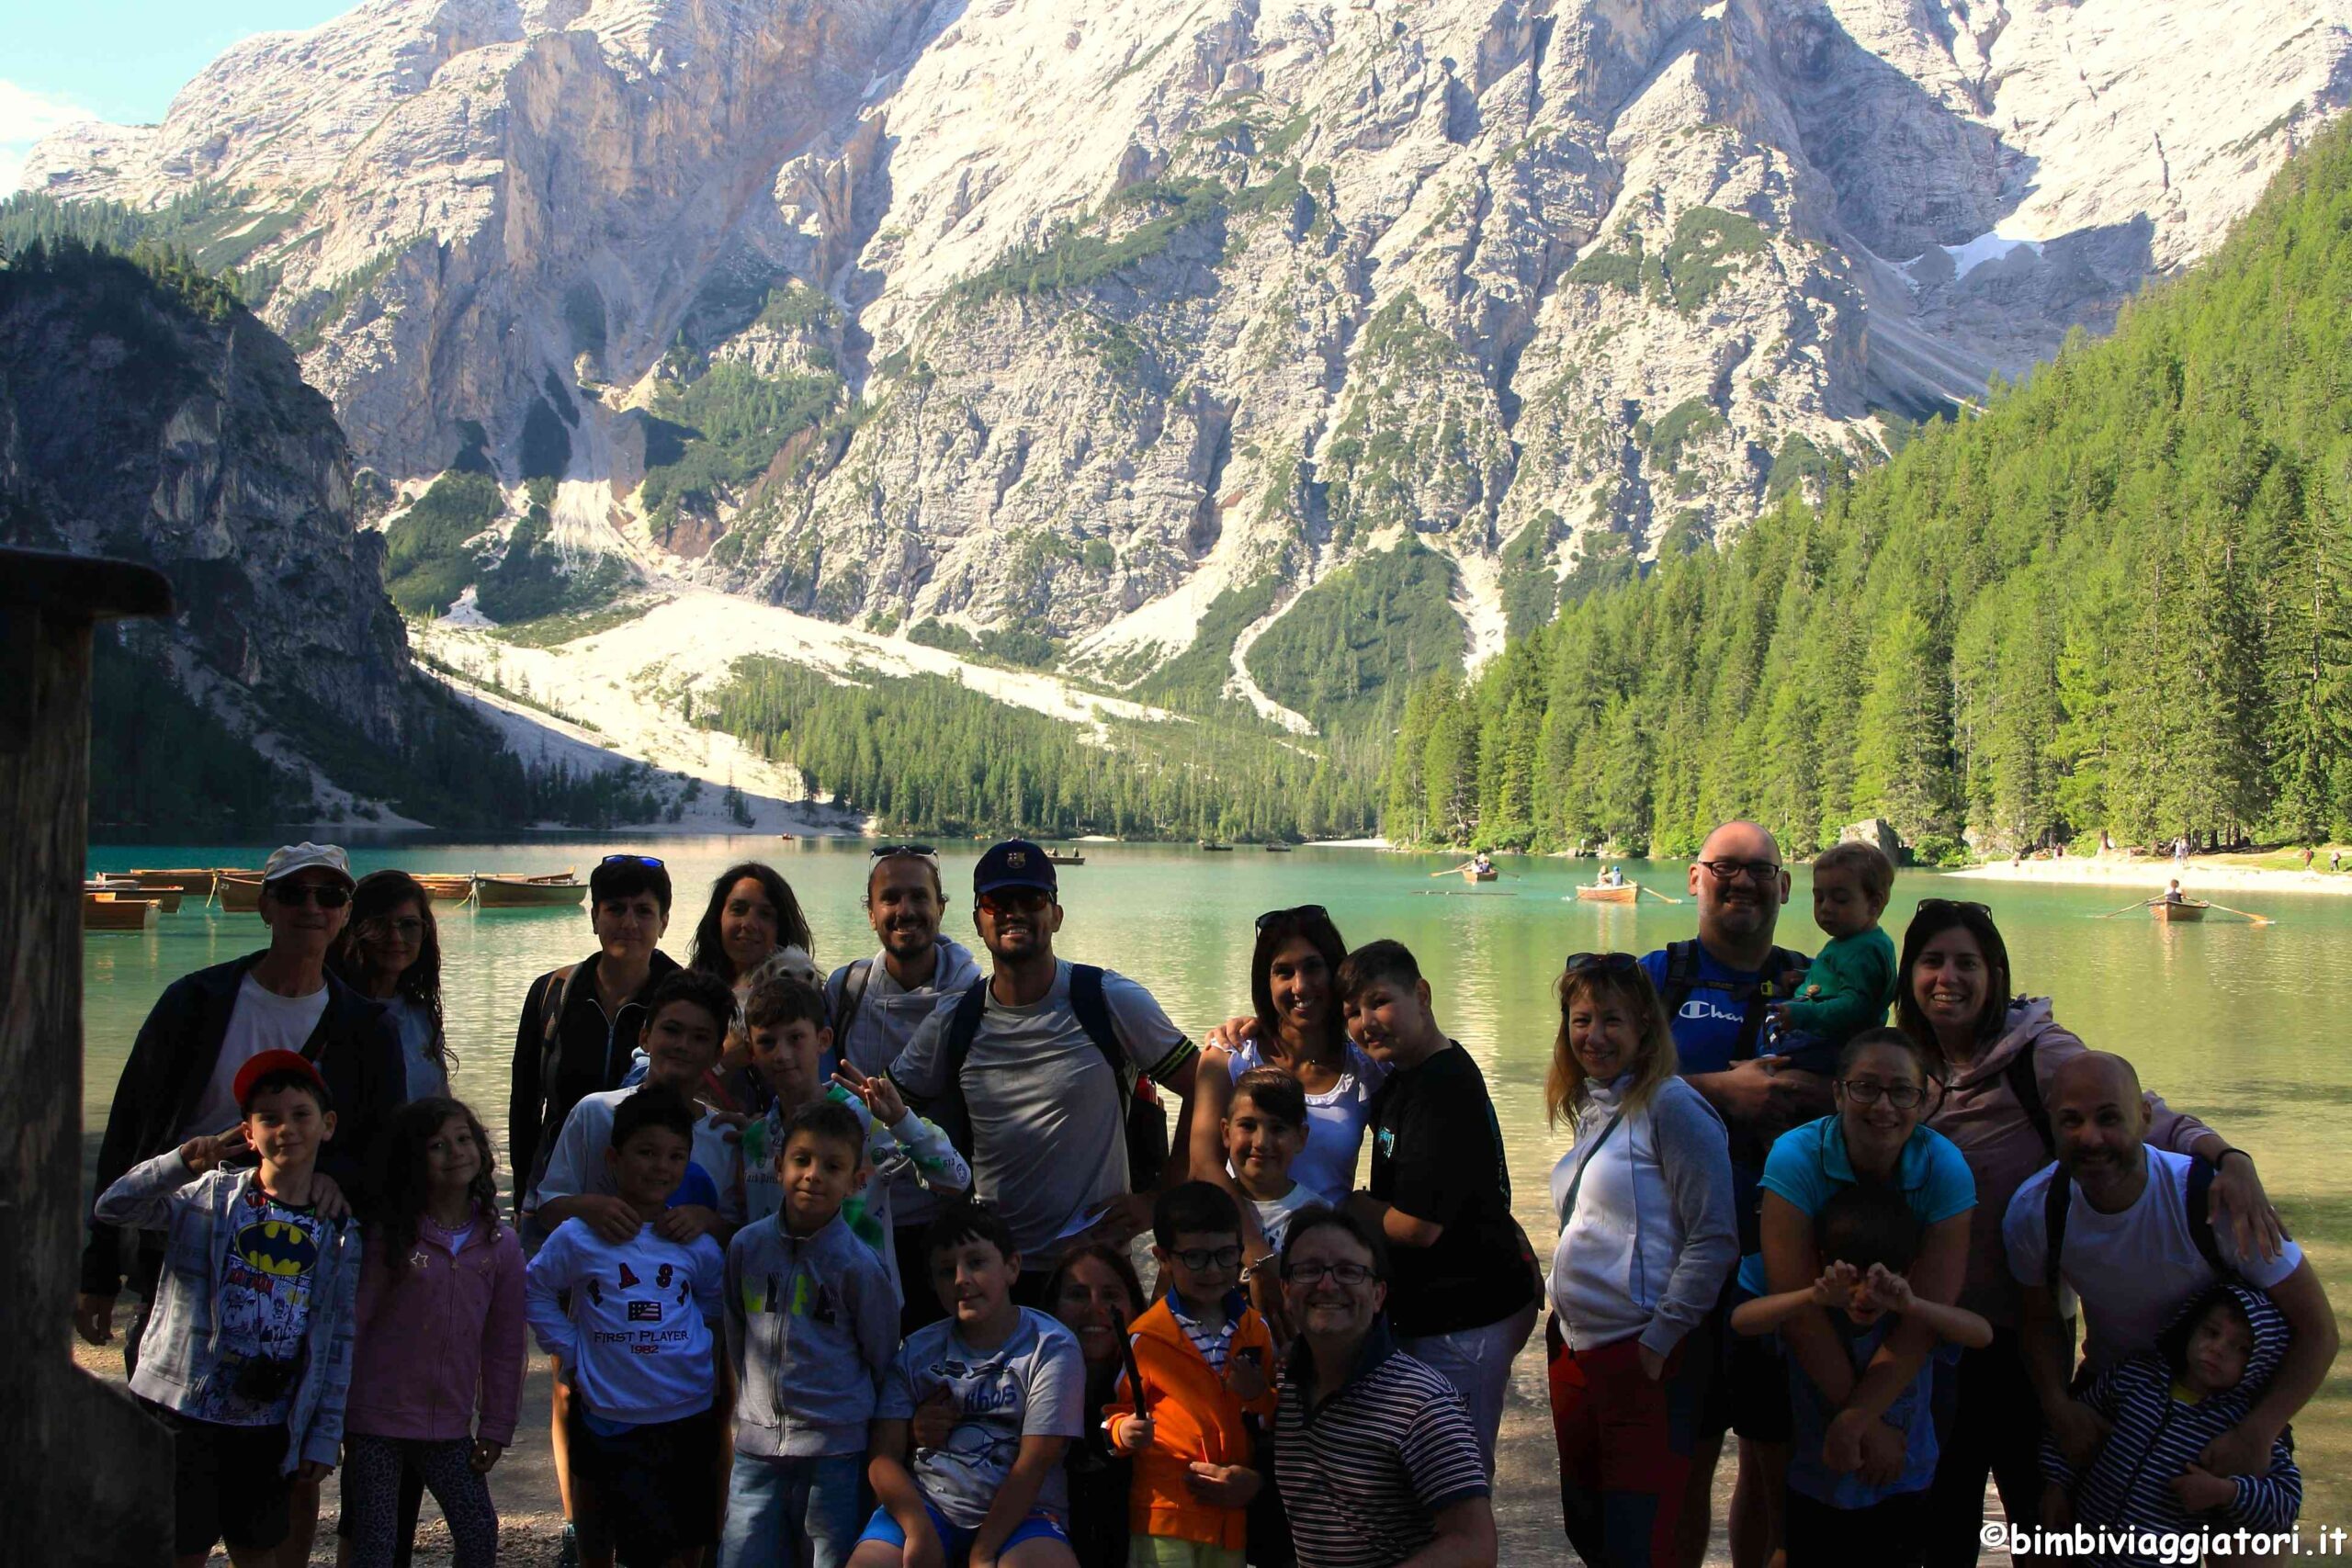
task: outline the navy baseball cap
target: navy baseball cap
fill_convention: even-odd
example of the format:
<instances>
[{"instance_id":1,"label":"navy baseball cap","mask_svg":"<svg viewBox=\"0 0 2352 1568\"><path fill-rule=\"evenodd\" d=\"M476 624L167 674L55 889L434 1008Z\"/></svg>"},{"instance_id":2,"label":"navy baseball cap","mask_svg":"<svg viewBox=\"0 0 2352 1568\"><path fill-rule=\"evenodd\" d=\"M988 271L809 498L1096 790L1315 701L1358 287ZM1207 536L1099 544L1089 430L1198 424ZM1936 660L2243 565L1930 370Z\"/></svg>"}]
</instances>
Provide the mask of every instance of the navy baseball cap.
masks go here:
<instances>
[{"instance_id":1,"label":"navy baseball cap","mask_svg":"<svg viewBox=\"0 0 2352 1568\"><path fill-rule=\"evenodd\" d=\"M1046 851L1034 842L1015 838L994 844L980 857L974 873L974 896L978 897L1006 888L1023 887L1057 895L1057 874Z\"/></svg>"}]
</instances>

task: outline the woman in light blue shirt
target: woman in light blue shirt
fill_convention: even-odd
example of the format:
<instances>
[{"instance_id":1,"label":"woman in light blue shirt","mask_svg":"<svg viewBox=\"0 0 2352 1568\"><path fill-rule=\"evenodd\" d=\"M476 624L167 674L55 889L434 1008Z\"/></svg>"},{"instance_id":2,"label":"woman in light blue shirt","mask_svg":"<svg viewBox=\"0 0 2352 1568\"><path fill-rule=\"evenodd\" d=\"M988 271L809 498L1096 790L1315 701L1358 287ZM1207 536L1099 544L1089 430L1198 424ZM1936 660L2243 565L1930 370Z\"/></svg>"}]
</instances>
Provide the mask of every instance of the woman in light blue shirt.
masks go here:
<instances>
[{"instance_id":1,"label":"woman in light blue shirt","mask_svg":"<svg viewBox=\"0 0 2352 1568\"><path fill-rule=\"evenodd\" d=\"M379 1002L399 1033L405 1072L404 1102L424 1097L447 1097L455 1059L447 1048L443 1015L437 931L426 890L406 871L380 870L360 878L354 888L350 919L328 961L337 976L362 995Z\"/></svg>"}]
</instances>

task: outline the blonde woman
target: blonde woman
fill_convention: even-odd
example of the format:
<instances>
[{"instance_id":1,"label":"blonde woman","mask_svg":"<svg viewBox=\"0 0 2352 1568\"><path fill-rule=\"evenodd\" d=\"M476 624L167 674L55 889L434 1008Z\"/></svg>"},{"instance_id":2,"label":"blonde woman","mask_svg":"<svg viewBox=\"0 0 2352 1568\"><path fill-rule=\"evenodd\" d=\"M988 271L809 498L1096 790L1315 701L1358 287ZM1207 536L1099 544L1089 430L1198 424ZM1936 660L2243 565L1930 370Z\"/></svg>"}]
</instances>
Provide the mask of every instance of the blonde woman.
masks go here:
<instances>
[{"instance_id":1,"label":"blonde woman","mask_svg":"<svg viewBox=\"0 0 2352 1568\"><path fill-rule=\"evenodd\" d=\"M1570 1542L1589 1564L1673 1566L1682 1560L1681 1528L1693 1441L1716 1356L1707 1320L1738 1257L1726 1128L1713 1109L1679 1077L1668 1018L1634 954L1579 953L1569 957L1558 987L1561 1018L1545 1093L1550 1121L1570 1122L1576 1143L1553 1171L1552 1190L1561 1229L1548 1280L1550 1390L1561 1463L1564 1520Z\"/></svg>"}]
</instances>

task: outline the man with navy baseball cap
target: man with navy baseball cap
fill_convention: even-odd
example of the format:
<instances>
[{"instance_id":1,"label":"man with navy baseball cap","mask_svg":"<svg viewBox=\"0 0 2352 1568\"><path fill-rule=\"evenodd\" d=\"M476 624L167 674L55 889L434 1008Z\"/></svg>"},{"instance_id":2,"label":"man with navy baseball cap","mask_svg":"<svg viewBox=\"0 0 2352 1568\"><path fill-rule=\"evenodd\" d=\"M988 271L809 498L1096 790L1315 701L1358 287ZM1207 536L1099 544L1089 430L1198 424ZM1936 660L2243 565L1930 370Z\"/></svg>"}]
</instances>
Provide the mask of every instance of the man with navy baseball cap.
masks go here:
<instances>
[{"instance_id":1,"label":"man with navy baseball cap","mask_svg":"<svg viewBox=\"0 0 2352 1568\"><path fill-rule=\"evenodd\" d=\"M973 1164L976 1191L1010 1227L1024 1269L1015 1296L1034 1305L1062 1251L1075 1242L1102 1240L1122 1246L1148 1224L1151 1187L1167 1174L1167 1131L1154 1100L1138 1098L1138 1080L1147 1078L1189 1100L1198 1052L1143 987L1113 972L1057 958L1053 942L1063 922L1055 866L1041 846L1017 838L991 845L974 868L975 927L994 964L990 976L944 994L889 1070L903 1090L928 1102Z\"/></svg>"}]
</instances>

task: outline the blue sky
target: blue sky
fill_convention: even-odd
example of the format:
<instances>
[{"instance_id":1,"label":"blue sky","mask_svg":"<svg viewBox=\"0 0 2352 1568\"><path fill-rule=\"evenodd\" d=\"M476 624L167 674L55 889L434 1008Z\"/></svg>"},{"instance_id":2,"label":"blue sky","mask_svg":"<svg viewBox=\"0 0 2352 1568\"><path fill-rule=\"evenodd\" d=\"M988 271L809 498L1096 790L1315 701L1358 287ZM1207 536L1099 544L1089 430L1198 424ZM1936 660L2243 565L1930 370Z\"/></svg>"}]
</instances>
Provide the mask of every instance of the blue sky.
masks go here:
<instances>
[{"instance_id":1,"label":"blue sky","mask_svg":"<svg viewBox=\"0 0 2352 1568\"><path fill-rule=\"evenodd\" d=\"M254 33L310 28L349 8L355 0L0 0L0 194L15 189L18 166L34 141L66 122L91 117L119 122L159 121L177 90L229 45Z\"/></svg>"}]
</instances>

